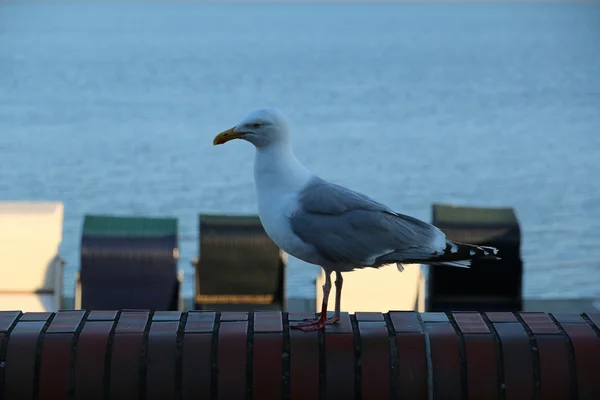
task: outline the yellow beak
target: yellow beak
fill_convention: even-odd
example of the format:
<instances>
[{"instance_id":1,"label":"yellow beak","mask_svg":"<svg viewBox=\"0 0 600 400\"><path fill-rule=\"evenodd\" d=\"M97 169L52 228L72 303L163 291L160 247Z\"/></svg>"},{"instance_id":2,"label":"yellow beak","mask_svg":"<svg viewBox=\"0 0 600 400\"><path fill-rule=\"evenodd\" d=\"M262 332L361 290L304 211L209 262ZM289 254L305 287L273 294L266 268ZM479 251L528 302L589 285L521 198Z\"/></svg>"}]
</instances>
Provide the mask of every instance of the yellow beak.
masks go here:
<instances>
[{"instance_id":1,"label":"yellow beak","mask_svg":"<svg viewBox=\"0 0 600 400\"><path fill-rule=\"evenodd\" d=\"M235 126L231 128L220 133L216 136L215 137L213 141L213 145L218 145L223 144L231 140L236 139L244 135L246 133L244 132L234 132Z\"/></svg>"}]
</instances>

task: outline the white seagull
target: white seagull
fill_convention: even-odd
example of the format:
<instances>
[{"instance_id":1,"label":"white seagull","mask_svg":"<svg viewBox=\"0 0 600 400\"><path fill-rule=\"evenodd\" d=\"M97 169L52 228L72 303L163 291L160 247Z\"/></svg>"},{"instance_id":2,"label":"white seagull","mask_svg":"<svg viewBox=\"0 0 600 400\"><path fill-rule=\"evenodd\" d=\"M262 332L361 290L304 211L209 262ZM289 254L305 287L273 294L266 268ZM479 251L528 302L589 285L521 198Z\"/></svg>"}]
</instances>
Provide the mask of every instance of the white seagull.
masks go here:
<instances>
[{"instance_id":1,"label":"white seagull","mask_svg":"<svg viewBox=\"0 0 600 400\"><path fill-rule=\"evenodd\" d=\"M320 317L315 320L307 321L291 327L308 332L340 320L341 293L343 281L341 272L368 267L376 268L395 262L401 272L403 263L434 264L468 268L472 259L484 257L498 258L496 248L459 243L448 240L442 231L430 224L409 216L401 214L363 194L324 180L312 173L297 159L293 151L290 123L287 117L277 109L265 108L251 111L235 126L218 134L213 141L213 145L220 145L234 139L241 139L252 143L256 149L254 164L254 176L260 220L268 236L285 252L308 263L320 266L325 272L326 280L323 286L323 299ZM327 320L327 307L332 272L336 273L336 287L335 312L333 318Z\"/></svg>"}]
</instances>

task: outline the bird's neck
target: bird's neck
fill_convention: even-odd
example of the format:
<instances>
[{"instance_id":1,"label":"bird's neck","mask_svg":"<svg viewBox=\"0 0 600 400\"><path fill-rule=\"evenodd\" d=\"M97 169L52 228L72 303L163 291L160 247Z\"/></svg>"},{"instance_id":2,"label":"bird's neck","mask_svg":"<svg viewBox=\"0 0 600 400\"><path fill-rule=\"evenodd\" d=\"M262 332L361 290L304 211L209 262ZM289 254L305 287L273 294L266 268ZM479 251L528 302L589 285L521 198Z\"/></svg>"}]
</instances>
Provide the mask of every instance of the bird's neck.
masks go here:
<instances>
[{"instance_id":1,"label":"bird's neck","mask_svg":"<svg viewBox=\"0 0 600 400\"><path fill-rule=\"evenodd\" d=\"M304 166L300 162L296 157L293 151L292 146L288 143L276 143L263 148L257 148L254 166L254 172L256 188L258 192L275 190L279 192L295 192L303 188L312 177L312 173Z\"/></svg>"}]
</instances>

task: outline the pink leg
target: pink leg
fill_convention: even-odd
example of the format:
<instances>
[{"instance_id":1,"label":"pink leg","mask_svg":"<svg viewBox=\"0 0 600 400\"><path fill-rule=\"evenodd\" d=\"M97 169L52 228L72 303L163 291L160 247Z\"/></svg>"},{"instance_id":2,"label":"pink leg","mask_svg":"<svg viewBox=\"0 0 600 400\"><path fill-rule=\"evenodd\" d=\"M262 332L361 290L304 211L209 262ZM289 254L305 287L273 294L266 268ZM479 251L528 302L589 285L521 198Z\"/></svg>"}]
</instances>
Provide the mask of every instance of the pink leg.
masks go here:
<instances>
[{"instance_id":1,"label":"pink leg","mask_svg":"<svg viewBox=\"0 0 600 400\"><path fill-rule=\"evenodd\" d=\"M335 309L334 316L327 321L328 324L332 324L337 322L340 320L341 308L341 295L343 282L343 278L341 272L336 271L336 279L335 284L336 288Z\"/></svg>"},{"instance_id":2,"label":"pink leg","mask_svg":"<svg viewBox=\"0 0 600 400\"><path fill-rule=\"evenodd\" d=\"M304 322L300 323L296 325L290 325L290 328L294 329L298 329L303 331L308 332L320 329L325 327L327 323L327 311L328 299L331 288L331 280L330 273L326 271L326 280L323 286L323 295L322 306L320 316L317 320Z\"/></svg>"}]
</instances>

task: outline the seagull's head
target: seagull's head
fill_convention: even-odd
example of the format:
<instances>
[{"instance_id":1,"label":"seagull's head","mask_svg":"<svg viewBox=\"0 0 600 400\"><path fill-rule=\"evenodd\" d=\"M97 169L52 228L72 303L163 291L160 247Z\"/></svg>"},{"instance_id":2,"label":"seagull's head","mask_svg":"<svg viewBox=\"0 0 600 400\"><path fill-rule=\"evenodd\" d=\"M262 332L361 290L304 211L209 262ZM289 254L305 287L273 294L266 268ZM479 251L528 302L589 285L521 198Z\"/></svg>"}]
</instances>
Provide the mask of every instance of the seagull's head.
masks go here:
<instances>
[{"instance_id":1,"label":"seagull's head","mask_svg":"<svg viewBox=\"0 0 600 400\"><path fill-rule=\"evenodd\" d=\"M257 148L263 148L275 144L288 142L290 138L288 118L280 110L273 108L261 108L253 111L249 113L235 126L218 134L213 141L213 145L220 145L234 139L240 139L245 140L251 143Z\"/></svg>"}]
</instances>

